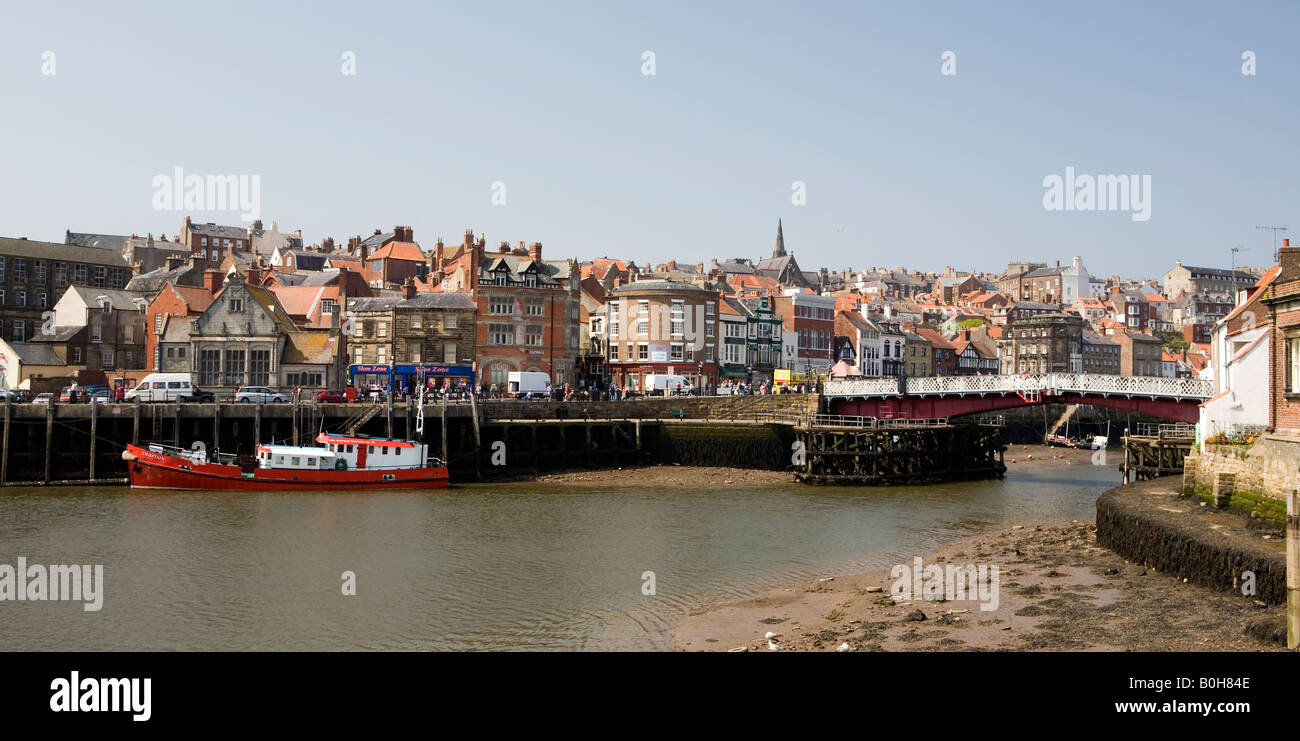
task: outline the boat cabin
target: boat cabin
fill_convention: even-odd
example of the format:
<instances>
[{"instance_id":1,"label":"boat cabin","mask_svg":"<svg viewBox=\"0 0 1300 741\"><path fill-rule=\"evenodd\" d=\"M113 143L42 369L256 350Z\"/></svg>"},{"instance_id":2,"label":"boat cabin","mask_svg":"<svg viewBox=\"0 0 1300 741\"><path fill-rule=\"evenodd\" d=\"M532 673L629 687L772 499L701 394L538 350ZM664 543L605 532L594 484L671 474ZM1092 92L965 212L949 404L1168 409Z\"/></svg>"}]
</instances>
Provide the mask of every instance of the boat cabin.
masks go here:
<instances>
[{"instance_id":1,"label":"boat cabin","mask_svg":"<svg viewBox=\"0 0 1300 741\"><path fill-rule=\"evenodd\" d=\"M327 449L316 447L273 445L259 445L257 451L257 462L260 467L265 468L309 470L332 470L337 468L337 457Z\"/></svg>"}]
</instances>

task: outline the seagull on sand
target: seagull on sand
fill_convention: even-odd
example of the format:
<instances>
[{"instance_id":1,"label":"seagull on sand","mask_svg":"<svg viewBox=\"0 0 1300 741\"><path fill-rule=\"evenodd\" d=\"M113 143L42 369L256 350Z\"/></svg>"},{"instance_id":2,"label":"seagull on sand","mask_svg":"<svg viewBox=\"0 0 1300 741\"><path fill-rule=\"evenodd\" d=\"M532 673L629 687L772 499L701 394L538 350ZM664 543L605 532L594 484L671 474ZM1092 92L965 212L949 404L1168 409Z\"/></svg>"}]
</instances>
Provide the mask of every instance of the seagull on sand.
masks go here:
<instances>
[{"instance_id":1,"label":"seagull on sand","mask_svg":"<svg viewBox=\"0 0 1300 741\"><path fill-rule=\"evenodd\" d=\"M768 641L768 648L772 651L778 651L783 650L779 644L779 637L773 632L768 631L764 636Z\"/></svg>"},{"instance_id":2,"label":"seagull on sand","mask_svg":"<svg viewBox=\"0 0 1300 741\"><path fill-rule=\"evenodd\" d=\"M848 642L844 642L837 647L836 652L842 652L849 651L850 649Z\"/></svg>"}]
</instances>

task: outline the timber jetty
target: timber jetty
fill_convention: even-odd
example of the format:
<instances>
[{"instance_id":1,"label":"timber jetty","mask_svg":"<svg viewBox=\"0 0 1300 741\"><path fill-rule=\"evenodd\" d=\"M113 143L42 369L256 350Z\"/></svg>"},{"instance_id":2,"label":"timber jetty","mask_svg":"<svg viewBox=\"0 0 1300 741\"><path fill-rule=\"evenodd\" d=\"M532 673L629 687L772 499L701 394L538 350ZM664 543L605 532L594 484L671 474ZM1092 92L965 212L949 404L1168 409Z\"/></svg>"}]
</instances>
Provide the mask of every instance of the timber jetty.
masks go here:
<instances>
[{"instance_id":1,"label":"timber jetty","mask_svg":"<svg viewBox=\"0 0 1300 741\"><path fill-rule=\"evenodd\" d=\"M413 439L419 434L448 465L453 482L507 480L553 471L664 463L791 471L801 482L825 484L887 484L1000 476L1004 472L998 428L971 419L954 424L946 420L883 420L833 417L819 413L825 400L817 394L777 394L756 396L664 397L618 401L529 401L472 399L426 403L422 411L413 401L342 404L148 403L4 404L0 486L124 484L127 464L119 457L126 444L159 443L181 448L201 444L208 452L252 453L259 443L305 444L322 431L337 431L355 425L355 434Z\"/></svg>"}]
</instances>

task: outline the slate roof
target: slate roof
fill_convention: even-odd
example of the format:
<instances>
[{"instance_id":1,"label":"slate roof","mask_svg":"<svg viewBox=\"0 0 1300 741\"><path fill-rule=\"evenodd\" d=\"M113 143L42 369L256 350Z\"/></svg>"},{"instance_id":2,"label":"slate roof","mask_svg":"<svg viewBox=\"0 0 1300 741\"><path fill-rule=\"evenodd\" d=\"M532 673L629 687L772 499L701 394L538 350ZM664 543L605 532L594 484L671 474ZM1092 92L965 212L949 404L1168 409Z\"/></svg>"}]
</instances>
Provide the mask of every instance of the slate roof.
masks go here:
<instances>
[{"instance_id":1,"label":"slate roof","mask_svg":"<svg viewBox=\"0 0 1300 741\"><path fill-rule=\"evenodd\" d=\"M326 261L330 256L324 253L315 252L303 250L292 250L288 252L294 256L294 266L296 270L318 271L323 268Z\"/></svg>"},{"instance_id":2,"label":"slate roof","mask_svg":"<svg viewBox=\"0 0 1300 741\"><path fill-rule=\"evenodd\" d=\"M220 225L213 223L199 223L191 221L189 225L191 233L195 233L208 236L214 235L224 238L232 238L249 239L248 228L240 226L234 226Z\"/></svg>"},{"instance_id":3,"label":"slate roof","mask_svg":"<svg viewBox=\"0 0 1300 741\"><path fill-rule=\"evenodd\" d=\"M503 253L485 254L480 265L480 284L486 287L492 283L495 275L504 272L508 274L508 280L522 284L525 275L531 272L536 274L539 287L555 287L560 281L570 278L569 262L543 261L536 261L526 254Z\"/></svg>"},{"instance_id":4,"label":"slate roof","mask_svg":"<svg viewBox=\"0 0 1300 741\"><path fill-rule=\"evenodd\" d=\"M475 301L468 293L438 292L421 292L408 299L397 297L360 298L349 300L348 309L357 312L376 311L386 311L394 309L438 309L473 310L478 307Z\"/></svg>"},{"instance_id":5,"label":"slate roof","mask_svg":"<svg viewBox=\"0 0 1300 741\"><path fill-rule=\"evenodd\" d=\"M0 255L9 255L117 267L129 267L121 254L108 249L55 243L18 238L0 237Z\"/></svg>"},{"instance_id":6,"label":"slate roof","mask_svg":"<svg viewBox=\"0 0 1300 741\"><path fill-rule=\"evenodd\" d=\"M126 285L126 290L150 293L155 293L159 291L169 283L175 283L195 267L187 262L178 267L168 271L165 266L152 271L140 274L131 279Z\"/></svg>"},{"instance_id":7,"label":"slate roof","mask_svg":"<svg viewBox=\"0 0 1300 741\"><path fill-rule=\"evenodd\" d=\"M9 344L17 354L22 364L29 365L38 365L57 366L66 365L66 360L56 352L54 347L47 343L35 343L13 342Z\"/></svg>"},{"instance_id":8,"label":"slate roof","mask_svg":"<svg viewBox=\"0 0 1300 741\"><path fill-rule=\"evenodd\" d=\"M126 242L131 237L124 235L116 235L85 233L75 233L67 231L65 240L68 245L72 245L86 247L116 251L120 253Z\"/></svg>"},{"instance_id":9,"label":"slate roof","mask_svg":"<svg viewBox=\"0 0 1300 741\"><path fill-rule=\"evenodd\" d=\"M136 310L135 300L140 299L147 301L149 297L146 292L137 290L120 290L80 285L71 285L68 290L76 292L79 296L89 307L94 308L98 306L98 297L103 296L109 298L115 310Z\"/></svg>"}]
</instances>

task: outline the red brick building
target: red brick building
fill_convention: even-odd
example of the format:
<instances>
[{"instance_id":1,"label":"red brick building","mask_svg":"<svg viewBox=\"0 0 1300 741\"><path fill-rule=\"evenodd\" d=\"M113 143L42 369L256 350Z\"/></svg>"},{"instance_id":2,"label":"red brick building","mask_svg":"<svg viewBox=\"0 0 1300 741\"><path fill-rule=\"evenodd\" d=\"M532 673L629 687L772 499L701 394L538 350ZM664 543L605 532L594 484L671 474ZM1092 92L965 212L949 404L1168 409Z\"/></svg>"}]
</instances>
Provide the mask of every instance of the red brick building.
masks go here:
<instances>
[{"instance_id":1,"label":"red brick building","mask_svg":"<svg viewBox=\"0 0 1300 741\"><path fill-rule=\"evenodd\" d=\"M780 367L801 373L827 373L835 362L834 349L836 302L835 298L802 291L791 291L775 297L775 312L781 317L785 336L784 351Z\"/></svg>"},{"instance_id":2,"label":"red brick building","mask_svg":"<svg viewBox=\"0 0 1300 741\"><path fill-rule=\"evenodd\" d=\"M449 250L439 239L430 258L431 268L427 282L416 284L424 291L470 292L477 303L476 367L479 383L506 385L509 371L547 372L554 384L576 383L580 345L580 318L581 296L579 272L575 260L543 261L541 242L512 249L503 241L495 253L485 251L485 238L467 231L463 243Z\"/></svg>"},{"instance_id":3,"label":"red brick building","mask_svg":"<svg viewBox=\"0 0 1300 741\"><path fill-rule=\"evenodd\" d=\"M1261 301L1268 307L1271 322L1270 351L1270 425L1274 430L1300 433L1300 247L1291 247L1287 238L1279 251L1280 272Z\"/></svg>"},{"instance_id":4,"label":"red brick building","mask_svg":"<svg viewBox=\"0 0 1300 741\"><path fill-rule=\"evenodd\" d=\"M394 230L394 237L377 250L362 258L367 272L371 277L371 286L377 288L399 286L405 283L408 279L423 278L429 268L425 255L413 238L413 228L408 226L396 226Z\"/></svg>"},{"instance_id":5,"label":"red brick building","mask_svg":"<svg viewBox=\"0 0 1300 741\"><path fill-rule=\"evenodd\" d=\"M247 227L228 226L218 225L214 223L195 223L186 215L180 232L177 236L177 242L187 247L192 255L202 255L209 267L219 266L231 252L247 252L251 250L251 239Z\"/></svg>"}]
</instances>

